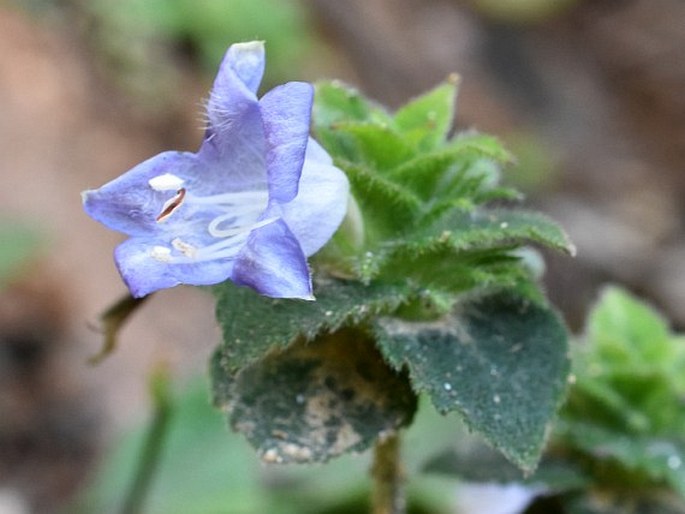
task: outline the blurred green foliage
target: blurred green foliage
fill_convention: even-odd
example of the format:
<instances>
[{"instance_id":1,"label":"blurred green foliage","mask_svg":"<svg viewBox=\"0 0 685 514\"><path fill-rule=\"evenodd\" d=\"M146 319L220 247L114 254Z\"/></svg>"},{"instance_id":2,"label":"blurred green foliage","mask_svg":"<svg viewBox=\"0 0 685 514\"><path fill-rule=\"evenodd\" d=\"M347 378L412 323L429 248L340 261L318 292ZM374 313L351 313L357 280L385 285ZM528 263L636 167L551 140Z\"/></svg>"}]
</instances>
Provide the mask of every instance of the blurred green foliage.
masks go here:
<instances>
[{"instance_id":1,"label":"blurred green foliage","mask_svg":"<svg viewBox=\"0 0 685 514\"><path fill-rule=\"evenodd\" d=\"M481 13L493 19L506 23L523 24L540 22L558 14L562 13L577 3L577 0L469 0L472 5Z\"/></svg>"},{"instance_id":2,"label":"blurred green foliage","mask_svg":"<svg viewBox=\"0 0 685 514\"><path fill-rule=\"evenodd\" d=\"M163 38L173 43L179 48L195 53L208 71L216 69L228 46L234 42L256 40L266 40L268 59L266 85L293 78L295 71L303 65L314 45L314 37L304 7L296 0L95 0L88 5L104 26L118 33L126 47L116 49L121 52L130 51L131 43L138 36L143 39L151 37Z\"/></svg>"},{"instance_id":3,"label":"blurred green foliage","mask_svg":"<svg viewBox=\"0 0 685 514\"><path fill-rule=\"evenodd\" d=\"M196 380L173 394L170 403L171 413L158 467L142 507L145 514L205 514L209 513L244 514L350 514L368 511L369 461L366 455L347 455L325 466L279 465L264 466L255 458L253 449L238 435L227 435L222 415L211 407L207 395L207 383L203 380ZM141 425L125 434L104 459L102 467L89 487L75 504L66 509L69 513L118 512L130 491L148 431ZM458 432L444 424L444 420L430 409L422 409L422 414L406 436L412 443L407 451L407 470L413 474L420 467L419 459L458 436ZM447 513L453 500L454 484L449 480L427 477L416 480L412 479L409 514Z\"/></svg>"},{"instance_id":4,"label":"blurred green foliage","mask_svg":"<svg viewBox=\"0 0 685 514\"><path fill-rule=\"evenodd\" d=\"M209 75L217 67L230 44L241 41L262 40L266 42L268 63L263 84L265 88L290 80L301 78L326 49L317 37L305 7L300 0L12 0L16 6L44 19L58 21L69 30L76 30L86 43L92 62L109 84L125 93L139 114L168 122L167 116L183 102L183 81L180 71L185 68L193 70L196 64Z\"/></svg>"},{"instance_id":5,"label":"blurred green foliage","mask_svg":"<svg viewBox=\"0 0 685 514\"><path fill-rule=\"evenodd\" d=\"M14 276L21 271L22 266L27 262L38 248L42 238L32 229L25 225L4 221L0 223L0 287L4 286Z\"/></svg>"},{"instance_id":6,"label":"blurred green foliage","mask_svg":"<svg viewBox=\"0 0 685 514\"><path fill-rule=\"evenodd\" d=\"M558 430L559 443L581 456L588 463L587 470L597 487L649 492L650 488L665 487L677 493L685 503L685 336L671 332L665 319L652 308L620 289L613 287L605 290L589 319L586 340L575 348L575 383L563 412Z\"/></svg>"}]
</instances>

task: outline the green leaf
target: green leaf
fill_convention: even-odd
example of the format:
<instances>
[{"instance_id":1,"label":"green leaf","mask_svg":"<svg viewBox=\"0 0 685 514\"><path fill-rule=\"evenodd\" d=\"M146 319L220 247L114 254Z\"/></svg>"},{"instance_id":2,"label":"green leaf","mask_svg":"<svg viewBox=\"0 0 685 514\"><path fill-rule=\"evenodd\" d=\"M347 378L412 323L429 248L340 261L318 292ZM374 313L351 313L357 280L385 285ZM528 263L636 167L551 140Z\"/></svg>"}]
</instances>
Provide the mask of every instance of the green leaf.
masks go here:
<instances>
[{"instance_id":1,"label":"green leaf","mask_svg":"<svg viewBox=\"0 0 685 514\"><path fill-rule=\"evenodd\" d=\"M216 315L223 332L222 354L224 360L223 367L229 374L260 359L272 349L285 348L300 336L309 341L324 332L333 332L347 325L357 325L374 316L391 313L409 298L411 293L407 285L382 284L364 285L358 282L322 278L315 282L314 291L318 301L312 302L272 299L259 295L251 289L238 287L229 282L212 287L217 299Z\"/></svg>"},{"instance_id":2,"label":"green leaf","mask_svg":"<svg viewBox=\"0 0 685 514\"><path fill-rule=\"evenodd\" d=\"M685 415L680 401L685 395L685 381L682 370L685 365L685 346L683 338L670 333L665 320L657 312L620 289L611 287L605 290L589 319L587 344L575 348L575 373L577 381L564 413L571 420L592 419L606 427L623 433L650 436L664 435L681 437L685 430Z\"/></svg>"},{"instance_id":3,"label":"green leaf","mask_svg":"<svg viewBox=\"0 0 685 514\"><path fill-rule=\"evenodd\" d=\"M463 190L462 195L481 192L481 188L477 187L472 190L460 186L463 181L477 178L476 186L485 186L488 189L493 189L499 179L499 165L509 162L510 156L494 138L477 134L469 134L458 137L448 145L434 150L421 152L415 157L404 162L389 174L392 179L410 187L424 200L452 196L455 189L459 191Z\"/></svg>"},{"instance_id":4,"label":"green leaf","mask_svg":"<svg viewBox=\"0 0 685 514\"><path fill-rule=\"evenodd\" d=\"M602 427L588 420L587 422L562 423L559 427L567 441L571 442L575 447L592 456L596 462L605 461L613 461L627 471L641 473L647 475L652 483L666 483L683 498L685 498L685 441L653 436L642 436L630 435ZM619 473L602 477L605 483L614 481L614 487L619 487L627 480Z\"/></svg>"},{"instance_id":5,"label":"green leaf","mask_svg":"<svg viewBox=\"0 0 685 514\"><path fill-rule=\"evenodd\" d=\"M448 133L451 128L455 112L455 103L459 78L455 75L451 75L446 82L410 102L397 111L394 117L394 125L407 141L417 150L426 151L437 147L446 140Z\"/></svg>"},{"instance_id":6,"label":"green leaf","mask_svg":"<svg viewBox=\"0 0 685 514\"><path fill-rule=\"evenodd\" d=\"M595 479L600 484L618 488L629 479L636 487L651 488L667 485L685 499L685 415L681 402L685 394L685 382L682 371L685 364L685 339L671 333L664 318L652 308L617 287L605 288L589 318L586 343L574 346L574 368L575 382L563 411L557 435L562 443L580 453L598 467ZM613 473L602 473L600 466L611 466Z\"/></svg>"},{"instance_id":7,"label":"green leaf","mask_svg":"<svg viewBox=\"0 0 685 514\"><path fill-rule=\"evenodd\" d=\"M224 384L220 396L214 400L227 411L233 428L244 434L266 462L286 463L293 462L323 462L347 452L364 450L371 446L380 434L390 432L410 423L416 409L416 398L406 377L396 373L387 366L368 335L357 329L344 329L308 342L300 341L283 351L274 353L242 370L234 378L223 366L224 359L220 352L216 354L213 363L214 382Z\"/></svg>"},{"instance_id":8,"label":"green leaf","mask_svg":"<svg viewBox=\"0 0 685 514\"><path fill-rule=\"evenodd\" d=\"M529 276L529 271L512 251L533 242L572 254L575 250L562 229L554 222L543 215L524 211L497 209L482 209L475 211L454 211L437 221L401 240L386 244L382 251L374 254L374 266L368 268L377 276L392 276L398 274L412 278L423 287L444 289L458 292L477 285L486 286L497 284L501 286L510 286Z\"/></svg>"},{"instance_id":9,"label":"green leaf","mask_svg":"<svg viewBox=\"0 0 685 514\"><path fill-rule=\"evenodd\" d=\"M379 171L390 170L415 156L415 152L399 134L388 124L375 122L342 122L337 124L330 130L347 138L347 146L353 146L351 161L364 163Z\"/></svg>"},{"instance_id":10,"label":"green leaf","mask_svg":"<svg viewBox=\"0 0 685 514\"><path fill-rule=\"evenodd\" d=\"M373 120L389 122L390 118L384 109L378 105L373 103L360 94L358 90L339 81L320 82L315 85L315 99L313 107L313 120L315 128L329 128L338 123L350 121L369 121Z\"/></svg>"},{"instance_id":11,"label":"green leaf","mask_svg":"<svg viewBox=\"0 0 685 514\"><path fill-rule=\"evenodd\" d=\"M433 322L412 324L389 318L380 319L374 326L381 350L390 363L398 369L407 368L415 391L426 391L437 409L442 412L458 411L471 429L479 433L510 460L527 472L534 469L544 444L546 430L563 396L568 368L566 332L558 317L548 308L514 295L501 293L461 305L453 316Z\"/></svg>"},{"instance_id":12,"label":"green leaf","mask_svg":"<svg viewBox=\"0 0 685 514\"><path fill-rule=\"evenodd\" d=\"M602 292L599 302L589 318L588 336L594 343L594 351L599 359L610 361L612 366L616 368L625 366L640 367L646 362L656 365L660 363L669 364L673 362L673 358L679 356L678 360L685 358L685 348L680 348L672 341L667 322L657 311L617 287L608 287Z\"/></svg>"},{"instance_id":13,"label":"green leaf","mask_svg":"<svg viewBox=\"0 0 685 514\"><path fill-rule=\"evenodd\" d=\"M467 131L457 134L449 143L449 148L453 151L461 153L463 155L473 155L488 159L499 164L510 164L516 161L514 157L502 144L498 138L487 134L482 134L475 131Z\"/></svg>"},{"instance_id":14,"label":"green leaf","mask_svg":"<svg viewBox=\"0 0 685 514\"><path fill-rule=\"evenodd\" d=\"M372 247L375 242L382 241L395 236L404 232L413 225L420 212L421 206L421 201L412 191L386 178L367 166L344 162L339 162L340 167L345 170L349 178L352 191L364 220L364 234L365 246Z\"/></svg>"},{"instance_id":15,"label":"green leaf","mask_svg":"<svg viewBox=\"0 0 685 514\"><path fill-rule=\"evenodd\" d=\"M397 250L412 254L431 251L431 249L448 247L456 251L464 251L513 248L533 243L559 250L571 255L575 254L575 248L564 231L558 224L542 214L528 211L503 209L482 209L472 212L454 211L427 226L420 232L422 236L395 246Z\"/></svg>"}]
</instances>

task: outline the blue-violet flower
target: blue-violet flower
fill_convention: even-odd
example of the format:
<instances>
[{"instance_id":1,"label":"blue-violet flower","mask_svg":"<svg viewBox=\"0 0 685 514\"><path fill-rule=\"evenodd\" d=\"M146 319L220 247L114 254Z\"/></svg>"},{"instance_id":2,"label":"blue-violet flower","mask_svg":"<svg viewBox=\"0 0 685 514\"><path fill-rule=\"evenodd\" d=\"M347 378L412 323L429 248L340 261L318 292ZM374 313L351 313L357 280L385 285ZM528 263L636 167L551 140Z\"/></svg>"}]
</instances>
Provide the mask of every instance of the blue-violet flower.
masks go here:
<instances>
[{"instance_id":1,"label":"blue-violet flower","mask_svg":"<svg viewBox=\"0 0 685 514\"><path fill-rule=\"evenodd\" d=\"M256 95L264 70L264 46L259 41L231 45L224 57L207 103L207 131L198 153L168 151L151 158L98 189L83 192L84 210L94 219L130 237L115 249L115 263L133 296L142 297L154 291L180 284L209 285L231 280L270 297L312 299L311 279L307 259L328 241L343 219L347 207L348 183L345 174L333 165L330 156L308 135L314 90L308 83L290 82L273 89L259 99Z\"/></svg>"}]
</instances>

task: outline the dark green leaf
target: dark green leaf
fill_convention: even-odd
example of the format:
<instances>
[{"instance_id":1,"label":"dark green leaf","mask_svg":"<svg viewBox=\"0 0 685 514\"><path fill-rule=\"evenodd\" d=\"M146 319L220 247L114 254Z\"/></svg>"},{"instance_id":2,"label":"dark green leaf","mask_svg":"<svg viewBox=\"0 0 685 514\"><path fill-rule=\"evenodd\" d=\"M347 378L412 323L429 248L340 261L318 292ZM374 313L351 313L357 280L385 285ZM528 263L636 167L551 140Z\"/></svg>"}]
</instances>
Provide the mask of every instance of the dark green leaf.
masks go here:
<instances>
[{"instance_id":1,"label":"dark green leaf","mask_svg":"<svg viewBox=\"0 0 685 514\"><path fill-rule=\"evenodd\" d=\"M235 377L223 366L224 360L220 352L214 357L213 366L214 383L231 383L215 400L228 412L232 427L244 434L266 462L323 462L349 451L361 451L371 446L380 433L387 433L409 423L416 409L416 398L406 377L396 373L387 366L369 336L360 330L344 329L309 342L301 341L280 352L276 352L240 371Z\"/></svg>"},{"instance_id":2,"label":"dark green leaf","mask_svg":"<svg viewBox=\"0 0 685 514\"><path fill-rule=\"evenodd\" d=\"M224 368L230 373L260 359L272 349L285 347L293 342L299 335L309 341L324 332L333 332L346 325L356 325L374 316L391 313L407 300L410 294L407 286L387 284L376 284L365 286L357 282L328 279L321 279L315 282L316 302L271 299L260 295L248 288L239 288L228 281L213 288L217 300L216 315L223 332L223 347Z\"/></svg>"},{"instance_id":3,"label":"dark green leaf","mask_svg":"<svg viewBox=\"0 0 685 514\"><path fill-rule=\"evenodd\" d=\"M534 469L544 443L546 430L563 396L568 368L566 332L558 317L547 308L520 297L507 294L499 294L463 304L454 316L434 322L412 324L389 318L379 320L376 325L376 332L382 352L396 369L408 368L415 391L426 391L437 409L442 412L458 411L469 427L480 434L514 463L526 471Z\"/></svg>"}]
</instances>

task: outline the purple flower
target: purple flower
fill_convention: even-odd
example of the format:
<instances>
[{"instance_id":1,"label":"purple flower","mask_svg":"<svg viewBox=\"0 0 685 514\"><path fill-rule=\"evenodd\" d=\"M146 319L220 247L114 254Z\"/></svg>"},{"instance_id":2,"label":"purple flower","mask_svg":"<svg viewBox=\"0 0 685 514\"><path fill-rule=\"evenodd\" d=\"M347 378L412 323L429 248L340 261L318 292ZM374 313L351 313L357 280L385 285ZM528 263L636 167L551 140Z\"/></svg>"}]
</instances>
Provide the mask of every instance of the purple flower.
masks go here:
<instances>
[{"instance_id":1,"label":"purple flower","mask_svg":"<svg viewBox=\"0 0 685 514\"><path fill-rule=\"evenodd\" d=\"M344 174L332 164L331 157L308 135L314 88L308 83L292 82L276 87L259 99L256 95L264 70L264 46L260 41L232 45L228 50L215 80L207 105L208 128L198 153L168 151L151 158L98 189L83 192L84 210L94 219L130 237L115 249L115 262L133 296L141 297L157 290L182 284L201 285L217 284L228 279L271 297L313 299L307 259L327 242L340 224L347 207L348 183Z\"/></svg>"}]
</instances>

